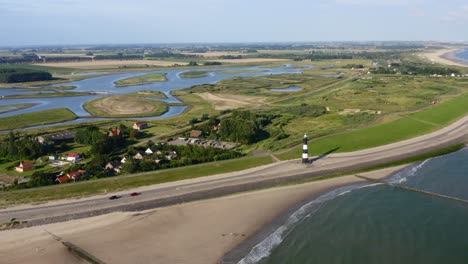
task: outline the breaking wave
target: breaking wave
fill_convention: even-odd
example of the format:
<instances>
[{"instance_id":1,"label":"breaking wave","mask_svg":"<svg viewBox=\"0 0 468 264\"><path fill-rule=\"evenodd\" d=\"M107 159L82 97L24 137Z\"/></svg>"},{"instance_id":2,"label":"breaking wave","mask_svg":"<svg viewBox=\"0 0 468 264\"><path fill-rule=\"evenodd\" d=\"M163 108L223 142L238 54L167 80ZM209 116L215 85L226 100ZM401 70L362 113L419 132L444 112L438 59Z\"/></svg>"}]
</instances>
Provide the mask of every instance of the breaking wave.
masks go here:
<instances>
[{"instance_id":1,"label":"breaking wave","mask_svg":"<svg viewBox=\"0 0 468 264\"><path fill-rule=\"evenodd\" d=\"M269 256L272 250L280 244L281 244L283 240L292 230L297 223L301 220L311 216L319 210L327 202L335 198L349 193L369 185L365 183L360 183L338 188L322 195L301 207L288 218L285 224L280 227L252 249L245 257L238 262L238 264L253 264L257 263L264 258Z\"/></svg>"}]
</instances>

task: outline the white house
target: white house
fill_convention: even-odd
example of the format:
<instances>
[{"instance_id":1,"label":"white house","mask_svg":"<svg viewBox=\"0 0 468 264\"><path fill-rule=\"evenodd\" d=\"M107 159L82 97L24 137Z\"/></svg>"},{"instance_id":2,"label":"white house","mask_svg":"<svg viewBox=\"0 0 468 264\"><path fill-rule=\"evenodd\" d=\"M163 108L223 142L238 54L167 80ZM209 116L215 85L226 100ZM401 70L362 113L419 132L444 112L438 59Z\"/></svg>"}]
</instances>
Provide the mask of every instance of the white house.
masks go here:
<instances>
[{"instance_id":1,"label":"white house","mask_svg":"<svg viewBox=\"0 0 468 264\"><path fill-rule=\"evenodd\" d=\"M80 154L76 152L72 152L74 153L70 153L66 156L66 160L74 163L78 162L80 158Z\"/></svg>"},{"instance_id":2,"label":"white house","mask_svg":"<svg viewBox=\"0 0 468 264\"><path fill-rule=\"evenodd\" d=\"M151 155L155 152L150 148L147 148L145 152L147 155Z\"/></svg>"}]
</instances>

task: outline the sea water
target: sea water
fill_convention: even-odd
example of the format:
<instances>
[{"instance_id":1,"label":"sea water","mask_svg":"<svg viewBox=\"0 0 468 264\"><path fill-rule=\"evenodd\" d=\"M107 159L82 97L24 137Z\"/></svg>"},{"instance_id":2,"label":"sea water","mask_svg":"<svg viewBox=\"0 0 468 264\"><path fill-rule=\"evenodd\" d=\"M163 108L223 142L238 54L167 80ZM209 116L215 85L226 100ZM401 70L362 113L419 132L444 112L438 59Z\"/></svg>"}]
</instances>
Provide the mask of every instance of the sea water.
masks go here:
<instances>
[{"instance_id":1,"label":"sea water","mask_svg":"<svg viewBox=\"0 0 468 264\"><path fill-rule=\"evenodd\" d=\"M468 204L381 184L349 186L324 195L306 205L293 215L286 224L251 251L240 263L282 264L311 263L317 264L350 263L412 263L437 263L464 264L468 263ZM468 200L468 148L457 152L417 163L392 176L387 181L431 192Z\"/></svg>"},{"instance_id":2,"label":"sea water","mask_svg":"<svg viewBox=\"0 0 468 264\"><path fill-rule=\"evenodd\" d=\"M455 59L459 60L464 64L468 65L468 48L464 48L466 49L462 49L454 53L454 55Z\"/></svg>"}]
</instances>

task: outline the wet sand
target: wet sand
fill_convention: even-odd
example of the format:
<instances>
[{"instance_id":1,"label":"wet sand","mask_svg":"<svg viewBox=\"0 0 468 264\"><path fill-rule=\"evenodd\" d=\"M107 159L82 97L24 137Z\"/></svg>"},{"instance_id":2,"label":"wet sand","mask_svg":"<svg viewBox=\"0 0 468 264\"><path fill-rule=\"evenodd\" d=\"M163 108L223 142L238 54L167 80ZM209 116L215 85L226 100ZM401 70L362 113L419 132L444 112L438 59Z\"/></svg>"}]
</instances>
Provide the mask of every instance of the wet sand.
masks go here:
<instances>
[{"instance_id":1,"label":"wet sand","mask_svg":"<svg viewBox=\"0 0 468 264\"><path fill-rule=\"evenodd\" d=\"M66 222L0 232L0 258L3 263L84 263L70 252L59 242L54 239L46 230L82 248L106 263L180 263L201 264L218 263L225 254L247 239L255 238L261 230L289 211L289 209L312 199L329 190L345 185L363 181L355 176L345 176L337 178L297 185L275 188L189 203L136 213L120 212ZM369 177L383 178L405 167L401 166L362 174Z\"/></svg>"}]
</instances>

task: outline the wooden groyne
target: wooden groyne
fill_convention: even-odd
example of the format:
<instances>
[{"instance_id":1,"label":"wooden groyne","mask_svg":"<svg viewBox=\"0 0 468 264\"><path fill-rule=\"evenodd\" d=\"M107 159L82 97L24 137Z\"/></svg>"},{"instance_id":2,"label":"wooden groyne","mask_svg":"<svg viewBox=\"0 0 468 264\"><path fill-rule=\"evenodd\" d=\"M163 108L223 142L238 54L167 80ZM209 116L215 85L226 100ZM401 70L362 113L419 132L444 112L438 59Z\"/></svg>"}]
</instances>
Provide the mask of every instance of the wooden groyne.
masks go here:
<instances>
[{"instance_id":1,"label":"wooden groyne","mask_svg":"<svg viewBox=\"0 0 468 264\"><path fill-rule=\"evenodd\" d=\"M433 197L445 199L454 201L468 205L468 200L463 199L450 196L431 192L418 189L406 186L396 183L389 183L385 181L371 178L360 175L354 175L357 177L364 180L376 183L378 183L397 188L405 190L419 193Z\"/></svg>"},{"instance_id":2,"label":"wooden groyne","mask_svg":"<svg viewBox=\"0 0 468 264\"><path fill-rule=\"evenodd\" d=\"M88 263L95 264L105 264L105 262L99 259L88 252L87 251L72 243L67 241L65 241L60 237L50 232L43 228L43 230L53 237L53 239L61 243L70 251L75 255L88 262Z\"/></svg>"}]
</instances>

